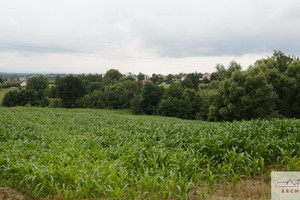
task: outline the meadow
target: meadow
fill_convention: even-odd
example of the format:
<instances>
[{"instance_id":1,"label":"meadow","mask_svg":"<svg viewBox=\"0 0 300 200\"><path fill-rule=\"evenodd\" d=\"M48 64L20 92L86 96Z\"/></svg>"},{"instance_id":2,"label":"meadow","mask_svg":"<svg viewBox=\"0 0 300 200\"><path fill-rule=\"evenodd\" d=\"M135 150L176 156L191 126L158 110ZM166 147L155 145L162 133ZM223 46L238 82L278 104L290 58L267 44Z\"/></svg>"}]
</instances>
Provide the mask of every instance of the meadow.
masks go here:
<instances>
[{"instance_id":1,"label":"meadow","mask_svg":"<svg viewBox=\"0 0 300 200\"><path fill-rule=\"evenodd\" d=\"M31 108L18 107L10 108L0 107L0 181L7 186L23 191L35 198L90 199L189 199L193 193L200 198L213 195L218 184L229 184L233 192L238 182L250 180L258 180L262 177L269 176L271 170L280 170L293 171L300 170L300 120L291 119L258 120L234 122L206 122L185 120L155 116L136 116L120 111L116 111L89 109L67 109Z\"/></svg>"}]
</instances>

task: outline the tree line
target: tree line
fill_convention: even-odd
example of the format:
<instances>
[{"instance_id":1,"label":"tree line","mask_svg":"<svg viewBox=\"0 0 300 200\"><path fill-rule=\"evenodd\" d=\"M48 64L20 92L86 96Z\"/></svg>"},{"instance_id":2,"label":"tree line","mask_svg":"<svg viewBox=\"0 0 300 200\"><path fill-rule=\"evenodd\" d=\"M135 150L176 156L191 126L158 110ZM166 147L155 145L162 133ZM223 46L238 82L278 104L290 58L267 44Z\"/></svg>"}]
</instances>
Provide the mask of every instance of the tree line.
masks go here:
<instances>
[{"instance_id":1,"label":"tree line","mask_svg":"<svg viewBox=\"0 0 300 200\"><path fill-rule=\"evenodd\" d=\"M202 78L202 73L189 73L183 81L173 81L176 76L169 74L165 79L169 87L159 85L164 81L161 76L153 74L151 78L152 82L143 83L144 75L140 73L137 81L130 77L125 77L116 69L108 70L104 76L98 74L80 75L75 76L71 75L63 77L57 76L54 83L50 86L46 77L42 76L29 78L25 90L15 90L7 92L2 102L2 106L31 106L75 108L124 109L131 109L134 114L162 115L187 119L194 119L212 121L219 121L248 120L258 118L270 118L277 117L300 118L300 62L298 57L286 55L280 51L274 51L273 56L258 60L245 70L236 62L231 62L227 68L222 65L216 65L216 71L211 74L210 80Z\"/></svg>"}]
</instances>

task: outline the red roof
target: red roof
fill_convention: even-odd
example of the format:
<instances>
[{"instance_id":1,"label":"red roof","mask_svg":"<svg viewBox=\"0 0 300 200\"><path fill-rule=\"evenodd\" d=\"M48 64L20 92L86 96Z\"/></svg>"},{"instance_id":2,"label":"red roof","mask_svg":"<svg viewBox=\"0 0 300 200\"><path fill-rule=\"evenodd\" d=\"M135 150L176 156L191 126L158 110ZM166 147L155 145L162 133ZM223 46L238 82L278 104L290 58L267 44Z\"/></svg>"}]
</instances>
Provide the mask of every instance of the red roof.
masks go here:
<instances>
[{"instance_id":1,"label":"red roof","mask_svg":"<svg viewBox=\"0 0 300 200\"><path fill-rule=\"evenodd\" d=\"M146 79L141 81L144 83L148 82L151 83L152 83L152 80Z\"/></svg>"}]
</instances>

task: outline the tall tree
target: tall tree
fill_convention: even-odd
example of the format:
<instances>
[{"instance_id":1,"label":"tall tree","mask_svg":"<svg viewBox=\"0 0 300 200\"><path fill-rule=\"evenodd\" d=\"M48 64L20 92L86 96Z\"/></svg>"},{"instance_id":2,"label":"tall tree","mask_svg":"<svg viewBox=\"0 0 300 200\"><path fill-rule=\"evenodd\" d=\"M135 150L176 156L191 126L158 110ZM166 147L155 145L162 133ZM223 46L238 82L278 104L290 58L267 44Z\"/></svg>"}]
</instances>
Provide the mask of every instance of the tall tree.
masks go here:
<instances>
[{"instance_id":1,"label":"tall tree","mask_svg":"<svg viewBox=\"0 0 300 200\"><path fill-rule=\"evenodd\" d=\"M104 77L104 80L105 84L114 84L118 82L123 76L117 69L111 69L107 71Z\"/></svg>"},{"instance_id":2,"label":"tall tree","mask_svg":"<svg viewBox=\"0 0 300 200\"><path fill-rule=\"evenodd\" d=\"M140 72L137 77L139 81L141 81L145 79L145 74L144 74Z\"/></svg>"},{"instance_id":3,"label":"tall tree","mask_svg":"<svg viewBox=\"0 0 300 200\"><path fill-rule=\"evenodd\" d=\"M34 76L29 78L27 83L26 90L32 90L37 92L37 97L38 99L42 99L45 91L48 86L48 82L47 77L41 75L39 76Z\"/></svg>"},{"instance_id":4,"label":"tall tree","mask_svg":"<svg viewBox=\"0 0 300 200\"><path fill-rule=\"evenodd\" d=\"M81 79L80 78L70 75L62 78L58 81L56 86L58 91L58 97L62 99L63 106L67 108L75 107L75 104L76 100L77 100L85 94L85 88Z\"/></svg>"},{"instance_id":5,"label":"tall tree","mask_svg":"<svg viewBox=\"0 0 300 200\"><path fill-rule=\"evenodd\" d=\"M288 66L292 61L293 63L293 58L289 56L286 56L283 52L279 51L277 51L275 50L273 54L272 58L276 60L279 65L279 71L281 72L285 72Z\"/></svg>"},{"instance_id":6,"label":"tall tree","mask_svg":"<svg viewBox=\"0 0 300 200\"><path fill-rule=\"evenodd\" d=\"M159 103L162 97L164 90L164 88L159 86L157 86L151 83L146 83L144 86L144 88L142 93L142 97L143 99L141 105L143 109L143 111L147 114L154 114L157 104Z\"/></svg>"}]
</instances>

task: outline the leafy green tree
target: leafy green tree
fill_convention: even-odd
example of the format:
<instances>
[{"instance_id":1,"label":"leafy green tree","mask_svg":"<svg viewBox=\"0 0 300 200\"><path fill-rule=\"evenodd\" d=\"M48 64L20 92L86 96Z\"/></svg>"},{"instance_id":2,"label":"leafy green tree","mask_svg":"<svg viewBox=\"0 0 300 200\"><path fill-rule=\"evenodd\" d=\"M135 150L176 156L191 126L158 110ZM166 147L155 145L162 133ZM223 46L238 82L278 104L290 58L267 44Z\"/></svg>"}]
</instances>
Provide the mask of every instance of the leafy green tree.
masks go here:
<instances>
[{"instance_id":1,"label":"leafy green tree","mask_svg":"<svg viewBox=\"0 0 300 200\"><path fill-rule=\"evenodd\" d=\"M62 99L63 106L67 108L75 107L75 104L77 100L85 94L85 88L81 79L72 75L71 75L64 77L57 81L56 82L57 85L56 85L58 92L58 97Z\"/></svg>"},{"instance_id":2,"label":"leafy green tree","mask_svg":"<svg viewBox=\"0 0 300 200\"><path fill-rule=\"evenodd\" d=\"M218 73L217 72L213 72L211 75L211 79L209 80L213 81L213 80L217 81L219 78Z\"/></svg>"},{"instance_id":3,"label":"leafy green tree","mask_svg":"<svg viewBox=\"0 0 300 200\"><path fill-rule=\"evenodd\" d=\"M173 78L174 78L173 74L168 74L167 76L166 83L168 84L172 84L173 82Z\"/></svg>"},{"instance_id":4,"label":"leafy green tree","mask_svg":"<svg viewBox=\"0 0 300 200\"><path fill-rule=\"evenodd\" d=\"M45 95L46 90L48 87L48 81L47 77L41 75L37 77L37 76L30 77L27 82L26 90L32 90L37 92L37 99L40 100L44 99L45 98L44 94Z\"/></svg>"},{"instance_id":5,"label":"leafy green tree","mask_svg":"<svg viewBox=\"0 0 300 200\"><path fill-rule=\"evenodd\" d=\"M300 118L300 61L295 61L291 63L288 65L285 75L281 77L280 81L281 85L281 95L279 99L281 100L281 107L279 108L281 113L286 117L291 117Z\"/></svg>"},{"instance_id":6,"label":"leafy green tree","mask_svg":"<svg viewBox=\"0 0 300 200\"><path fill-rule=\"evenodd\" d=\"M78 75L77 77L83 80L85 80L89 82L102 82L102 75L100 74L90 74L86 75L84 74L80 74L82 75Z\"/></svg>"},{"instance_id":7,"label":"leafy green tree","mask_svg":"<svg viewBox=\"0 0 300 200\"><path fill-rule=\"evenodd\" d=\"M17 106L18 92L17 90L11 90L13 91L8 91L4 96L2 101L2 105L6 107L10 107Z\"/></svg>"},{"instance_id":8,"label":"leafy green tree","mask_svg":"<svg viewBox=\"0 0 300 200\"><path fill-rule=\"evenodd\" d=\"M193 83L191 79L185 78L181 83L182 87L185 88L192 88L190 89L194 88L194 87Z\"/></svg>"},{"instance_id":9,"label":"leafy green tree","mask_svg":"<svg viewBox=\"0 0 300 200\"><path fill-rule=\"evenodd\" d=\"M237 71L241 71L242 69L241 65L235 62L236 61L231 61L226 72L227 79L228 78L230 78L233 72Z\"/></svg>"},{"instance_id":10,"label":"leafy green tree","mask_svg":"<svg viewBox=\"0 0 300 200\"><path fill-rule=\"evenodd\" d=\"M195 116L195 112L193 112L193 108L192 101L189 96L185 96L182 100L181 98L179 102L180 105L179 106L178 105L179 109L177 116L180 118L185 119L196 119L194 118Z\"/></svg>"},{"instance_id":11,"label":"leafy green tree","mask_svg":"<svg viewBox=\"0 0 300 200\"><path fill-rule=\"evenodd\" d=\"M179 99L182 97L183 91L184 90L182 86L180 85L182 84L174 83L172 84L171 84L169 88L165 91L165 95L168 97L173 97Z\"/></svg>"},{"instance_id":12,"label":"leafy green tree","mask_svg":"<svg viewBox=\"0 0 300 200\"><path fill-rule=\"evenodd\" d=\"M187 96L191 101L193 101L196 95L196 93L195 89L186 88L183 92L182 97L184 100Z\"/></svg>"},{"instance_id":13,"label":"leafy green tree","mask_svg":"<svg viewBox=\"0 0 300 200\"><path fill-rule=\"evenodd\" d=\"M293 62L293 58L289 56L286 56L283 52L279 51L277 51L275 50L273 54L272 58L276 60L279 66L279 71L281 72L285 72L289 64Z\"/></svg>"},{"instance_id":14,"label":"leafy green tree","mask_svg":"<svg viewBox=\"0 0 300 200\"><path fill-rule=\"evenodd\" d=\"M223 79L227 78L227 71L225 67L223 66L225 65L217 64L216 69L217 71L211 75L214 75L215 77L215 79L213 77L213 80L223 80Z\"/></svg>"},{"instance_id":15,"label":"leafy green tree","mask_svg":"<svg viewBox=\"0 0 300 200\"><path fill-rule=\"evenodd\" d=\"M175 97L170 96L165 99L164 99L159 103L158 108L158 114L165 116L168 116L179 117L179 111L181 104L179 99Z\"/></svg>"},{"instance_id":16,"label":"leafy green tree","mask_svg":"<svg viewBox=\"0 0 300 200\"><path fill-rule=\"evenodd\" d=\"M151 83L146 83L144 86L143 92L142 93L142 97L143 99L141 104L142 106L143 111L147 114L154 114L156 110L156 107L162 98L164 92L164 88L159 86L157 86Z\"/></svg>"},{"instance_id":17,"label":"leafy green tree","mask_svg":"<svg viewBox=\"0 0 300 200\"><path fill-rule=\"evenodd\" d=\"M207 84L210 82L207 77L204 77L203 81L206 85Z\"/></svg>"},{"instance_id":18,"label":"leafy green tree","mask_svg":"<svg viewBox=\"0 0 300 200\"><path fill-rule=\"evenodd\" d=\"M93 92L86 95L81 98L78 102L78 106L82 108L96 108L100 109L105 107L104 99L104 94L103 92L98 90L94 90Z\"/></svg>"},{"instance_id":19,"label":"leafy green tree","mask_svg":"<svg viewBox=\"0 0 300 200\"><path fill-rule=\"evenodd\" d=\"M199 89L198 85L199 87L200 79L199 74L195 73L191 73L189 74L188 74L186 79L190 79L192 81L193 87L192 87L193 89L197 90ZM201 77L201 74L200 75Z\"/></svg>"},{"instance_id":20,"label":"leafy green tree","mask_svg":"<svg viewBox=\"0 0 300 200\"><path fill-rule=\"evenodd\" d=\"M114 69L111 69L107 71L104 77L104 83L108 85L110 84L114 84L118 82L123 76L118 70Z\"/></svg>"},{"instance_id":21,"label":"leafy green tree","mask_svg":"<svg viewBox=\"0 0 300 200\"><path fill-rule=\"evenodd\" d=\"M129 105L130 100L128 98L128 92L124 86L123 84L117 83L117 84L106 86L104 92L105 103L107 107L115 109L128 108L130 104Z\"/></svg>"},{"instance_id":22,"label":"leafy green tree","mask_svg":"<svg viewBox=\"0 0 300 200\"><path fill-rule=\"evenodd\" d=\"M157 76L155 73L153 73L151 78L149 79L152 80L153 83L157 83L159 80L158 74Z\"/></svg>"},{"instance_id":23,"label":"leafy green tree","mask_svg":"<svg viewBox=\"0 0 300 200\"><path fill-rule=\"evenodd\" d=\"M267 82L267 78L265 73L258 66L247 72L235 71L232 75L230 79L226 79L221 82L219 89L223 105L220 105L219 112L223 119L228 121L246 119L263 118L268 117L274 114L276 94L273 89L273 86Z\"/></svg>"},{"instance_id":24,"label":"leafy green tree","mask_svg":"<svg viewBox=\"0 0 300 200\"><path fill-rule=\"evenodd\" d=\"M193 103L193 110L195 113L195 119L200 120L207 120L207 118L209 111L209 105L207 101L206 103L202 97L201 97L199 93L195 96Z\"/></svg>"},{"instance_id":25,"label":"leafy green tree","mask_svg":"<svg viewBox=\"0 0 300 200\"><path fill-rule=\"evenodd\" d=\"M141 81L145 79L145 74L144 74L140 72L137 77L139 81Z\"/></svg>"},{"instance_id":26,"label":"leafy green tree","mask_svg":"<svg viewBox=\"0 0 300 200\"><path fill-rule=\"evenodd\" d=\"M96 90L99 90L103 91L104 90L104 86L102 82L91 82L89 83L88 84L88 91L92 93L93 92Z\"/></svg>"},{"instance_id":27,"label":"leafy green tree","mask_svg":"<svg viewBox=\"0 0 300 200\"><path fill-rule=\"evenodd\" d=\"M38 92L32 89L25 89L27 90L22 90L18 93L17 98L17 105L21 106L25 106L27 104L31 104L29 105L33 106L38 104L38 100L42 100L38 98Z\"/></svg>"},{"instance_id":28,"label":"leafy green tree","mask_svg":"<svg viewBox=\"0 0 300 200\"><path fill-rule=\"evenodd\" d=\"M131 100L130 102L131 106L131 107L133 114L141 114L143 113L142 102L143 100L141 96L137 96L135 95Z\"/></svg>"}]
</instances>

